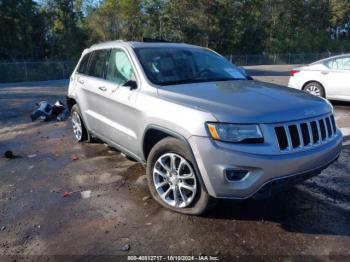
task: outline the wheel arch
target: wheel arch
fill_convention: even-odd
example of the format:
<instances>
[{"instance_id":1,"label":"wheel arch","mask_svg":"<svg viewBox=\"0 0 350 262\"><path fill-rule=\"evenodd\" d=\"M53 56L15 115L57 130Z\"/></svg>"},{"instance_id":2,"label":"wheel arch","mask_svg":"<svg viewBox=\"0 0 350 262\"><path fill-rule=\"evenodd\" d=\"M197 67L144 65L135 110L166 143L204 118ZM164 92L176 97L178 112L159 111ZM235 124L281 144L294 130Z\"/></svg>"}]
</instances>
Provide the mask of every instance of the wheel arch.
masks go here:
<instances>
[{"instance_id":1,"label":"wheel arch","mask_svg":"<svg viewBox=\"0 0 350 262\"><path fill-rule=\"evenodd\" d=\"M306 82L303 84L301 91L302 89L304 92L304 88L309 84L312 83L316 83L320 85L323 89L325 97L325 98L327 97L327 93L324 87L324 86L320 81L316 80L310 80Z\"/></svg>"},{"instance_id":2,"label":"wheel arch","mask_svg":"<svg viewBox=\"0 0 350 262\"><path fill-rule=\"evenodd\" d=\"M66 102L69 112L70 112L73 106L73 105L77 104L77 101L73 98L67 96L66 98Z\"/></svg>"},{"instance_id":3,"label":"wheel arch","mask_svg":"<svg viewBox=\"0 0 350 262\"><path fill-rule=\"evenodd\" d=\"M208 192L206 188L205 184L203 180L199 169L197 163L196 159L194 155L191 147L187 139L182 135L174 131L167 128L165 128L161 126L151 124L146 127L146 128L143 135L142 142L142 148L143 158L145 162L147 162L147 158L154 145L166 137L171 137L176 138L183 142L189 151L191 156L195 171L198 176L199 181L205 192Z\"/></svg>"}]
</instances>

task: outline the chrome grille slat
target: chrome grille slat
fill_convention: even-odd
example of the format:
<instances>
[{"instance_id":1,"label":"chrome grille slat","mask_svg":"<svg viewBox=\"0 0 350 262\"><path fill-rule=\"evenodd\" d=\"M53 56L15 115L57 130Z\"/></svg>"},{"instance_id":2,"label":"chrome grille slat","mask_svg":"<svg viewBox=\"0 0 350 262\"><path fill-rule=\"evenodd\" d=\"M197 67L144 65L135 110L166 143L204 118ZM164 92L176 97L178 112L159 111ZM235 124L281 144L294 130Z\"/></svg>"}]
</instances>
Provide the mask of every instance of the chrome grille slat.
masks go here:
<instances>
[{"instance_id":1,"label":"chrome grille slat","mask_svg":"<svg viewBox=\"0 0 350 262\"><path fill-rule=\"evenodd\" d=\"M307 122L306 124L307 124L310 140L310 144L313 145L314 144L314 140L311 127L311 122Z\"/></svg>"},{"instance_id":2,"label":"chrome grille slat","mask_svg":"<svg viewBox=\"0 0 350 262\"><path fill-rule=\"evenodd\" d=\"M325 131L326 135L326 138L324 139L328 139L329 137L329 135L326 123L325 118L322 119Z\"/></svg>"},{"instance_id":3,"label":"chrome grille slat","mask_svg":"<svg viewBox=\"0 0 350 262\"><path fill-rule=\"evenodd\" d=\"M296 127L297 125L298 136L299 134L300 147L304 147L304 140L301 130L301 124L297 124Z\"/></svg>"},{"instance_id":4,"label":"chrome grille slat","mask_svg":"<svg viewBox=\"0 0 350 262\"><path fill-rule=\"evenodd\" d=\"M333 132L330 119L329 117L326 117L325 120L328 133L328 137L331 137L333 134Z\"/></svg>"},{"instance_id":5,"label":"chrome grille slat","mask_svg":"<svg viewBox=\"0 0 350 262\"><path fill-rule=\"evenodd\" d=\"M331 115L330 118L333 129L333 134L336 134L336 125L335 120L333 115Z\"/></svg>"},{"instance_id":6,"label":"chrome grille slat","mask_svg":"<svg viewBox=\"0 0 350 262\"><path fill-rule=\"evenodd\" d=\"M326 115L328 116L319 117L307 120L304 120L287 123L283 123L274 125L274 130L277 141L280 151L295 151L302 150L308 148L314 147L327 142L333 138L336 134L336 130L335 121L333 121L333 115Z\"/></svg>"},{"instance_id":7,"label":"chrome grille slat","mask_svg":"<svg viewBox=\"0 0 350 262\"><path fill-rule=\"evenodd\" d=\"M283 126L287 137L288 145L287 149L290 150L292 147L292 143L290 134L288 126L289 125L285 125Z\"/></svg>"},{"instance_id":8,"label":"chrome grille slat","mask_svg":"<svg viewBox=\"0 0 350 262\"><path fill-rule=\"evenodd\" d=\"M319 122L319 119L317 119L316 122L318 134L318 138L319 138L318 142L321 143L322 143L322 139L321 130Z\"/></svg>"}]
</instances>

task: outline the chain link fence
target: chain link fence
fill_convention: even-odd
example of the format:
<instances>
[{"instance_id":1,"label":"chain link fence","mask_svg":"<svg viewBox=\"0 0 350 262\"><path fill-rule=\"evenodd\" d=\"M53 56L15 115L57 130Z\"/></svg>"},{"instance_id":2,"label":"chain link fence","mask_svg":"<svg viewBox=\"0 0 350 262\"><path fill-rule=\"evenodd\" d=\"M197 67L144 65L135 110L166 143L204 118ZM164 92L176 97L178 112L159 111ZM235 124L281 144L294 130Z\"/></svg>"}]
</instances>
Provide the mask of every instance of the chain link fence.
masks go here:
<instances>
[{"instance_id":1,"label":"chain link fence","mask_svg":"<svg viewBox=\"0 0 350 262\"><path fill-rule=\"evenodd\" d=\"M298 53L276 54L250 55L230 55L226 56L231 62L235 64L240 66L261 65L269 65L292 64L308 64L322 59L341 54L342 53L334 53L328 52L326 53Z\"/></svg>"},{"instance_id":2,"label":"chain link fence","mask_svg":"<svg viewBox=\"0 0 350 262\"><path fill-rule=\"evenodd\" d=\"M14 82L35 81L56 80L69 78L76 65L77 61L40 61L38 62L0 62L0 83Z\"/></svg>"},{"instance_id":3,"label":"chain link fence","mask_svg":"<svg viewBox=\"0 0 350 262\"><path fill-rule=\"evenodd\" d=\"M0 83L31 81L40 81L51 80L68 79L75 67L77 62L75 61L41 61L37 62L0 62ZM226 56L231 62L239 66L258 65L268 65L291 64L306 64L314 62L321 59L340 54L341 53L302 53L298 54L294 53L288 54L274 54L252 55L230 55Z\"/></svg>"}]
</instances>

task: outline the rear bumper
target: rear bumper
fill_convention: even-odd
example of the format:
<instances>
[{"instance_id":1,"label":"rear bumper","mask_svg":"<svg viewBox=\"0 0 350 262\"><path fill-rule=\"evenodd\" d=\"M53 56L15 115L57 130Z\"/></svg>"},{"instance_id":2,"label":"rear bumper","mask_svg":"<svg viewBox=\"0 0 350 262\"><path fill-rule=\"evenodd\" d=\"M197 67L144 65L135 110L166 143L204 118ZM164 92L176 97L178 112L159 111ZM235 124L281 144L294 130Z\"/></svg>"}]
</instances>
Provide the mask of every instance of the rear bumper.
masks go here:
<instances>
[{"instance_id":1,"label":"rear bumper","mask_svg":"<svg viewBox=\"0 0 350 262\"><path fill-rule=\"evenodd\" d=\"M207 190L210 195L216 198L226 198L243 199L251 197L264 188L283 180L304 180L319 173L330 164L338 158L341 151L342 134L338 131L333 140L312 149L288 154L278 155L266 155L236 151L234 145L229 150L226 144L225 147L206 137L191 137L189 141L196 159L198 167ZM225 175L225 169L243 169L249 171L249 175L241 181L228 181Z\"/></svg>"},{"instance_id":2,"label":"rear bumper","mask_svg":"<svg viewBox=\"0 0 350 262\"><path fill-rule=\"evenodd\" d=\"M287 87L288 85L288 87L301 90L302 88L302 84L298 81L297 77L290 77L289 80Z\"/></svg>"}]
</instances>

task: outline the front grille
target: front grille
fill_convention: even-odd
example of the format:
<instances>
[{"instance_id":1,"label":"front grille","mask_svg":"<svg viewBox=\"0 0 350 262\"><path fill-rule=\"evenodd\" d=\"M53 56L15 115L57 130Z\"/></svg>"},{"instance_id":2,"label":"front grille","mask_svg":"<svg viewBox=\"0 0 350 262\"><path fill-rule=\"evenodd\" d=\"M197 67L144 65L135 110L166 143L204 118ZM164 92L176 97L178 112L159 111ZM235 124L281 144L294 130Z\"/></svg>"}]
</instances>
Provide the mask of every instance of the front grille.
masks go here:
<instances>
[{"instance_id":1,"label":"front grille","mask_svg":"<svg viewBox=\"0 0 350 262\"><path fill-rule=\"evenodd\" d=\"M305 148L306 147L319 144L327 140L332 138L336 133L336 126L333 114L320 118L284 124L278 125L277 124L274 128L278 143L279 149L283 151L288 151Z\"/></svg>"}]
</instances>

